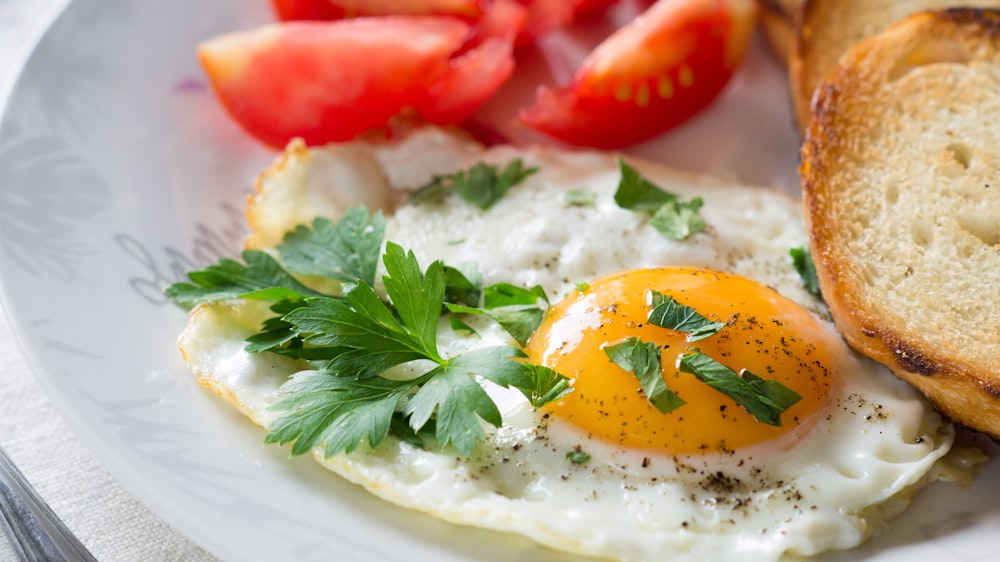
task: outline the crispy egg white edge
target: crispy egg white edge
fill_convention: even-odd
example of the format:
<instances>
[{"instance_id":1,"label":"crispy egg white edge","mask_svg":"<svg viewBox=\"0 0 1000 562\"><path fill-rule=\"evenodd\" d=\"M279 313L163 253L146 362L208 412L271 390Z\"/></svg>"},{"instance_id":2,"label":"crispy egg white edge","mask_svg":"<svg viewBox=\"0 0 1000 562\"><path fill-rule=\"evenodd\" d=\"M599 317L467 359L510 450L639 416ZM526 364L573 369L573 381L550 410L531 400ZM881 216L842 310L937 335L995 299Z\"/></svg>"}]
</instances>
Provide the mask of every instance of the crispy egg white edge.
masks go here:
<instances>
[{"instance_id":1,"label":"crispy egg white edge","mask_svg":"<svg viewBox=\"0 0 1000 562\"><path fill-rule=\"evenodd\" d=\"M358 144L315 151L293 146L274 169L263 175L248 208L248 220L256 233L248 241L248 246L267 247L274 245L289 227L312 218L308 214L336 216L347 207L360 203L393 211L405 197L406 188L423 183L434 174L462 168L481 160L503 162L521 154L531 163L550 171L545 181L557 183L588 175L613 173L611 157L596 153L572 154L546 149L524 154L505 148L484 152L476 145L433 129L398 145L384 146ZM242 351L243 339L255 330L260 312L234 303L198 307L192 312L190 325L181 338L181 349L200 382L209 387L258 424L266 427L272 418L265 406L275 400L277 387L285 377L302 366L281 357L251 356ZM469 523L468 514L459 516L395 492L392 484L407 475L394 474L390 479L373 478L360 459L382 458L391 460L400 447L409 447L392 439L367 455L352 454L323 460L321 452L316 455L321 464L389 500L458 523ZM912 488L922 483L933 462L948 450L950 426L937 439L925 461L894 481L868 510L900 511ZM525 524L516 516L479 513L488 527L522 533L544 544L587 554L605 554L582 541L574 545L558 532L550 534L545 528ZM706 208L712 199L705 191L727 190L723 181L666 171L654 165L635 162L641 172L681 186L690 186L691 192L706 195ZM797 550L804 555L827 549L851 547L875 529L869 528L862 517L852 516L846 528L820 546L798 545ZM797 202L776 193L753 189L754 198L791 210L789 216L798 216ZM333 194L322 191L330 175L344 182L361 181L372 189L359 193L347 189ZM821 315L825 311L796 285L789 296ZM454 455L439 454L441 464L450 470L456 470ZM289 211L288 202L308 201L306 205ZM219 373L241 373L235 380ZM297 194L282 193L282 189L303 190ZM733 188L732 193L749 193L744 188ZM801 227L796 223L792 231L804 233ZM223 353L203 353L209 348Z\"/></svg>"}]
</instances>

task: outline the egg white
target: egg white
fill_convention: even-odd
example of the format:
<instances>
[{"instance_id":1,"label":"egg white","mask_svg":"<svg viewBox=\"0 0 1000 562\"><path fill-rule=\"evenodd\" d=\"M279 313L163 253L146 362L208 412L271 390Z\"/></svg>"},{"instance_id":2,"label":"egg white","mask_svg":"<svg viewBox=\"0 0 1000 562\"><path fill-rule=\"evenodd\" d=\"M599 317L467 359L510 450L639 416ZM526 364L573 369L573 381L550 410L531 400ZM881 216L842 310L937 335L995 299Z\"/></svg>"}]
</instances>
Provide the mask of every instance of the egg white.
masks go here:
<instances>
[{"instance_id":1,"label":"egg white","mask_svg":"<svg viewBox=\"0 0 1000 562\"><path fill-rule=\"evenodd\" d=\"M446 450L420 449L391 437L378 447L325 459L319 449L313 454L322 465L392 502L457 523L518 533L555 548L581 554L627 560L774 560L787 553L804 555L856 546L904 507L913 491L932 477L934 464L951 448L953 432L915 391L841 345L832 351L843 375L817 424L798 435L726 454L666 456L628 450L592 439L569 424L531 409L519 394L484 383L502 408L504 426L487 430L487 439L465 460ZM476 262L486 284L504 281L524 286L539 284L556 300L577 284L620 270L665 265L692 265L737 273L769 285L825 320L823 305L805 291L788 258L788 249L806 242L799 204L782 194L702 177L681 174L642 162L634 163L646 177L683 197L702 196L708 229L684 241L667 240L648 224L648 217L618 208L612 198L619 177L613 156L604 153L498 148L487 150L432 128L393 145L350 144L312 151L296 145L258 182L258 193L248 206L252 247L273 247L284 231L319 214L335 217L348 206L364 201L389 211L386 238L414 251L423 266L438 258L449 264ZM243 351L244 339L255 333L268 311L259 303L230 302L197 307L180 339L181 350L197 377L260 425L268 427L279 384L306 365L268 354L254 355ZM433 204L403 205L406 192L437 173L466 168L479 161L504 164L515 157L541 169L486 212L453 197ZM495 325L473 318L478 335L452 332L444 321L438 336L441 353L448 357L479 346L510 344L510 338ZM585 188L594 194L593 206L571 206L564 193ZM565 453L578 449L592 456L584 465L568 461Z\"/></svg>"}]
</instances>

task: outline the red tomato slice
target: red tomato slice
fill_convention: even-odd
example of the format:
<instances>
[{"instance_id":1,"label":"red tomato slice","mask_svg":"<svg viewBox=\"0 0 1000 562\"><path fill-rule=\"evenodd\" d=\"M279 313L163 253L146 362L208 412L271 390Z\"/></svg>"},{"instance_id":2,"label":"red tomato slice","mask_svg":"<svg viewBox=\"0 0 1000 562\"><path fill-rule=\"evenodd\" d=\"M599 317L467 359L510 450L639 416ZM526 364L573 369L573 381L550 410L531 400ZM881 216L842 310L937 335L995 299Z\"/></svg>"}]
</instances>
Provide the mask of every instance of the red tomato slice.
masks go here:
<instances>
[{"instance_id":1,"label":"red tomato slice","mask_svg":"<svg viewBox=\"0 0 1000 562\"><path fill-rule=\"evenodd\" d=\"M474 25L471 37L466 43L465 48L472 48L480 44L489 38L497 38L514 45L515 40L523 34L527 20L527 10L514 0L494 0L483 13L482 17Z\"/></svg>"},{"instance_id":2,"label":"red tomato slice","mask_svg":"<svg viewBox=\"0 0 1000 562\"><path fill-rule=\"evenodd\" d=\"M587 16L601 12L618 3L619 0L576 0L576 5L575 12L577 16Z\"/></svg>"},{"instance_id":3,"label":"red tomato slice","mask_svg":"<svg viewBox=\"0 0 1000 562\"><path fill-rule=\"evenodd\" d=\"M515 66L512 51L512 41L493 38L488 38L479 46L452 60L448 73L428 90L424 99L414 105L419 115L428 122L442 125L461 123L467 119L487 101L511 75Z\"/></svg>"},{"instance_id":4,"label":"red tomato slice","mask_svg":"<svg viewBox=\"0 0 1000 562\"><path fill-rule=\"evenodd\" d=\"M599 12L617 3L619 0L519 0L528 12L523 36L519 42L536 39L550 31L566 27L572 24L578 17L591 15Z\"/></svg>"},{"instance_id":5,"label":"red tomato slice","mask_svg":"<svg viewBox=\"0 0 1000 562\"><path fill-rule=\"evenodd\" d=\"M493 0L481 18L472 28L472 32L463 45L451 58L447 74L429 89L425 99L413 105L423 120L440 125L463 123L497 92L500 86L510 78L515 66L513 48L515 40L523 30L526 18L526 11L513 0Z\"/></svg>"},{"instance_id":6,"label":"red tomato slice","mask_svg":"<svg viewBox=\"0 0 1000 562\"><path fill-rule=\"evenodd\" d=\"M527 20L524 34L527 39L533 40L552 30L568 26L572 22L576 0L520 0L527 10Z\"/></svg>"},{"instance_id":7,"label":"red tomato slice","mask_svg":"<svg viewBox=\"0 0 1000 562\"><path fill-rule=\"evenodd\" d=\"M296 20L326 20L341 19L365 16L401 15L452 15L471 21L479 18L482 14L479 0L272 0L273 8L280 19L285 21Z\"/></svg>"},{"instance_id":8,"label":"red tomato slice","mask_svg":"<svg viewBox=\"0 0 1000 562\"><path fill-rule=\"evenodd\" d=\"M552 30L568 26L579 16L596 13L618 2L618 0L270 0L280 20L332 20L371 16L400 15L450 15L471 23L481 22L485 31L475 36L500 36L509 33L499 26L505 22L517 31L517 44L521 45L529 42ZM518 5L526 20L519 23L509 18L512 3Z\"/></svg>"},{"instance_id":9,"label":"red tomato slice","mask_svg":"<svg viewBox=\"0 0 1000 562\"><path fill-rule=\"evenodd\" d=\"M471 116L500 86L514 70L510 40L491 39L457 57L453 57L469 35L469 25L450 17L391 16L322 22L287 22L215 38L199 46L198 55L215 91L229 113L249 133L269 145L280 149L295 137L302 137L309 146L347 140L372 130L385 130L396 115L416 112L417 116L439 124L456 124Z\"/></svg>"},{"instance_id":10,"label":"red tomato slice","mask_svg":"<svg viewBox=\"0 0 1000 562\"><path fill-rule=\"evenodd\" d=\"M384 17L322 22L289 22L221 36L199 45L199 58L223 104L238 123L254 136L274 147L283 147L292 137L300 136L310 145L350 139L368 130L381 127L447 72L449 55L460 46L468 32L468 25L452 18L420 17Z\"/></svg>"},{"instance_id":11,"label":"red tomato slice","mask_svg":"<svg viewBox=\"0 0 1000 562\"><path fill-rule=\"evenodd\" d=\"M756 0L661 0L640 16L605 40L581 65L569 86L557 89L539 88L534 106L521 111L519 118L526 125L567 143L604 148L616 148L649 139L683 122L710 104L721 92L746 53L755 23Z\"/></svg>"}]
</instances>

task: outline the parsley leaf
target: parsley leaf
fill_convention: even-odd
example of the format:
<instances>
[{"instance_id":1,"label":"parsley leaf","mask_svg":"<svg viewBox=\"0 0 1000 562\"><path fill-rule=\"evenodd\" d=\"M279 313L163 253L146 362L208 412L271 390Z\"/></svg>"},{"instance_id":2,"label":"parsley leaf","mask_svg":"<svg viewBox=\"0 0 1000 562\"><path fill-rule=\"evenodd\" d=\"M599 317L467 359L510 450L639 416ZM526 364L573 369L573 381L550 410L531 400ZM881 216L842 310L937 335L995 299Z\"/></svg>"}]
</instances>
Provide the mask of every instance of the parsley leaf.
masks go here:
<instances>
[{"instance_id":1,"label":"parsley leaf","mask_svg":"<svg viewBox=\"0 0 1000 562\"><path fill-rule=\"evenodd\" d=\"M522 288L509 283L498 283L489 286L484 289L484 307L490 309L508 306L521 305L537 305L539 300L543 301L547 304L549 300L544 290L539 284L530 288Z\"/></svg>"},{"instance_id":2,"label":"parsley leaf","mask_svg":"<svg viewBox=\"0 0 1000 562\"><path fill-rule=\"evenodd\" d=\"M483 291L484 306L480 308L446 303L447 309L452 313L483 315L490 317L501 325L520 345L524 346L543 320L545 309L539 306L540 300L548 305L548 298L541 286L535 286L529 289L523 288L507 283L500 283L488 286Z\"/></svg>"},{"instance_id":3,"label":"parsley leaf","mask_svg":"<svg viewBox=\"0 0 1000 562\"><path fill-rule=\"evenodd\" d=\"M638 171L623 159L619 157L618 162L620 173L620 180L614 198L619 207L629 210L639 212L643 211L654 212L666 203L676 201L677 195L664 190L640 175Z\"/></svg>"},{"instance_id":4,"label":"parsley leaf","mask_svg":"<svg viewBox=\"0 0 1000 562\"><path fill-rule=\"evenodd\" d=\"M403 412L397 411L392 414L389 433L395 436L402 441L421 449L425 448L423 436L428 435L433 437L435 430L435 425L434 420L430 420L420 431L414 430L409 424L405 415Z\"/></svg>"},{"instance_id":5,"label":"parsley leaf","mask_svg":"<svg viewBox=\"0 0 1000 562\"><path fill-rule=\"evenodd\" d=\"M430 379L420 387L407 404L404 413L409 416L411 428L420 428L436 413L435 437L441 446L453 445L460 455L467 456L472 452L476 442L485 435L477 417L494 426L499 426L502 422L500 412L487 393L470 375L476 374L474 367L464 365L465 354L454 359L444 363L429 373Z\"/></svg>"},{"instance_id":6,"label":"parsley leaf","mask_svg":"<svg viewBox=\"0 0 1000 562\"><path fill-rule=\"evenodd\" d=\"M537 308L527 308L516 310L488 310L485 314L497 322L522 346L526 345L527 341L540 325L544 316L544 310Z\"/></svg>"},{"instance_id":7,"label":"parsley leaf","mask_svg":"<svg viewBox=\"0 0 1000 562\"><path fill-rule=\"evenodd\" d=\"M264 323L263 327L263 331L248 338L245 350L249 352L255 352L272 351L281 352L282 347L290 344L300 348L301 339L291 324L279 317L267 319Z\"/></svg>"},{"instance_id":8,"label":"parsley leaf","mask_svg":"<svg viewBox=\"0 0 1000 562\"><path fill-rule=\"evenodd\" d=\"M488 309L445 303L446 308L449 312L460 314L484 315L499 323L521 346L525 345L530 337L541 323L544 316L544 310L536 307L528 307ZM467 326L453 324L453 327L467 328Z\"/></svg>"},{"instance_id":9,"label":"parsley leaf","mask_svg":"<svg viewBox=\"0 0 1000 562\"><path fill-rule=\"evenodd\" d=\"M514 347L500 346L470 351L450 360L453 369L464 369L470 375L478 375L501 386L518 389L527 398L533 406L538 407L558 399L572 391L567 378L546 366L529 364L518 360L524 357L524 353Z\"/></svg>"},{"instance_id":10,"label":"parsley leaf","mask_svg":"<svg viewBox=\"0 0 1000 562\"><path fill-rule=\"evenodd\" d=\"M385 222L382 213L376 213L370 217L364 207L349 208L337 223L324 218L315 218L311 230L302 224L286 234L283 241L277 248L282 265L291 272L319 276L344 282L363 281L369 285L374 285L377 263L384 234Z\"/></svg>"},{"instance_id":11,"label":"parsley leaf","mask_svg":"<svg viewBox=\"0 0 1000 562\"><path fill-rule=\"evenodd\" d=\"M696 342L713 335L727 325L723 322L714 322L699 314L695 309L679 303L671 296L652 290L652 309L648 316L649 322L658 326L686 333L688 342Z\"/></svg>"},{"instance_id":12,"label":"parsley leaf","mask_svg":"<svg viewBox=\"0 0 1000 562\"><path fill-rule=\"evenodd\" d=\"M445 361L429 374L431 378L421 387L408 403L406 409L412 427L419 428L436 414L436 439L442 445L452 444L460 454L466 457L483 434L476 416L495 426L501 425L500 413L493 402L473 377L480 376L499 385L518 389L537 407L563 396L570 390L565 378L551 370L541 366L525 364L514 359L523 357L523 353L512 347L500 346L474 350Z\"/></svg>"},{"instance_id":13,"label":"parsley leaf","mask_svg":"<svg viewBox=\"0 0 1000 562\"><path fill-rule=\"evenodd\" d=\"M521 159L514 159L508 163L502 171L496 166L480 162L468 169L445 175L436 176L429 182L411 193L410 202L418 202L439 199L452 190L465 200L484 210L489 209L511 189L527 177L537 172L538 168L525 168Z\"/></svg>"},{"instance_id":14,"label":"parsley leaf","mask_svg":"<svg viewBox=\"0 0 1000 562\"><path fill-rule=\"evenodd\" d=\"M596 195L588 189L583 188L571 190L566 192L564 196L564 200L569 206L592 207L596 204Z\"/></svg>"},{"instance_id":15,"label":"parsley leaf","mask_svg":"<svg viewBox=\"0 0 1000 562\"><path fill-rule=\"evenodd\" d=\"M419 340L428 357L438 359L436 344L437 325L442 309L445 292L445 275L441 261L434 261L427 269L423 274L412 251L407 253L396 243L387 243L383 260L389 275L383 277L383 282L391 302L407 330Z\"/></svg>"},{"instance_id":16,"label":"parsley leaf","mask_svg":"<svg viewBox=\"0 0 1000 562\"><path fill-rule=\"evenodd\" d=\"M664 190L639 174L635 168L619 157L618 162L621 175L614 199L619 207L636 212L653 212L651 225L667 238L682 240L693 234L705 229L708 225L698 213L704 202L699 196L685 202L680 201L677 195Z\"/></svg>"},{"instance_id":17,"label":"parsley leaf","mask_svg":"<svg viewBox=\"0 0 1000 562\"><path fill-rule=\"evenodd\" d=\"M228 258L222 258L215 264L198 271L194 271L187 273L191 283L182 282L173 284L165 290L166 295L181 307L189 308L201 303L240 298L255 298L259 300L276 300L301 298L321 295L302 284L289 274L271 255L259 250L245 250L242 254L245 265Z\"/></svg>"},{"instance_id":18,"label":"parsley leaf","mask_svg":"<svg viewBox=\"0 0 1000 562\"><path fill-rule=\"evenodd\" d=\"M708 226L699 213L699 209L704 205L701 197L695 197L686 202L672 201L664 203L654 214L650 224L665 237L675 240L683 240L695 233L702 231Z\"/></svg>"},{"instance_id":19,"label":"parsley leaf","mask_svg":"<svg viewBox=\"0 0 1000 562\"><path fill-rule=\"evenodd\" d=\"M531 404L536 407L555 401L572 392L574 388L570 386L567 378L549 367L540 365L524 364L530 371L529 380L532 384L518 387L528 398Z\"/></svg>"},{"instance_id":20,"label":"parsley leaf","mask_svg":"<svg viewBox=\"0 0 1000 562\"><path fill-rule=\"evenodd\" d=\"M429 353L437 354L435 350L427 350L419 338L404 326L375 294L371 288L363 284L355 287L346 294L344 299L322 298L310 300L307 305L288 313L284 318L313 350L316 358L321 357L320 352L325 350L327 354L322 358L327 360L325 370L332 373L350 373L357 378L373 377L396 365L415 360L428 358Z\"/></svg>"},{"instance_id":21,"label":"parsley leaf","mask_svg":"<svg viewBox=\"0 0 1000 562\"><path fill-rule=\"evenodd\" d=\"M279 391L282 397L270 408L284 413L271 423L264 443L293 444L291 454L298 455L307 452L315 446L323 444L326 457L342 452L351 453L364 438L374 447L383 441L388 434L393 414L399 402L419 380L411 381L396 381L378 377L362 379L334 376L322 371L308 371L298 372L282 385Z\"/></svg>"},{"instance_id":22,"label":"parsley leaf","mask_svg":"<svg viewBox=\"0 0 1000 562\"><path fill-rule=\"evenodd\" d=\"M685 401L668 388L663 377L661 362L661 348L653 343L644 342L635 337L630 337L623 342L615 345L606 346L604 350L609 359L624 370L634 373L639 382L647 400L661 412L668 413L683 405Z\"/></svg>"},{"instance_id":23,"label":"parsley leaf","mask_svg":"<svg viewBox=\"0 0 1000 562\"><path fill-rule=\"evenodd\" d=\"M482 281L477 264L473 263L462 264L458 267L444 266L445 282L445 302L474 306L478 304L482 295Z\"/></svg>"},{"instance_id":24,"label":"parsley leaf","mask_svg":"<svg viewBox=\"0 0 1000 562\"><path fill-rule=\"evenodd\" d=\"M331 350L326 368L333 373L352 373L361 378L374 376L395 365L419 359L428 359L441 362L436 343L437 325L442 309L445 282L442 262L433 262L423 274L412 252L406 253L396 244L389 242L386 247L384 261L388 274L382 279L394 307L394 311L377 296L373 289L363 282L345 288L343 299L319 298L309 300L306 305L290 312L283 317L304 339L305 343Z\"/></svg>"},{"instance_id":25,"label":"parsley leaf","mask_svg":"<svg viewBox=\"0 0 1000 562\"><path fill-rule=\"evenodd\" d=\"M479 336L478 332L471 326L467 323L460 319L450 314L448 318L451 329L455 332L467 332L472 335Z\"/></svg>"},{"instance_id":26,"label":"parsley leaf","mask_svg":"<svg viewBox=\"0 0 1000 562\"><path fill-rule=\"evenodd\" d=\"M588 454L578 449L573 449L575 450L568 451L565 456L569 461L575 464L581 465L586 463L591 459L591 455Z\"/></svg>"},{"instance_id":27,"label":"parsley leaf","mask_svg":"<svg viewBox=\"0 0 1000 562\"><path fill-rule=\"evenodd\" d=\"M782 426L780 414L799 401L801 396L778 381L772 380L765 380L745 370L739 375L731 369L700 352L696 351L682 356L678 364L680 372L693 374L701 381L731 398L759 421L775 426Z\"/></svg>"},{"instance_id":28,"label":"parsley leaf","mask_svg":"<svg viewBox=\"0 0 1000 562\"><path fill-rule=\"evenodd\" d=\"M524 167L522 159L515 159L508 163L499 177L497 183L497 191L500 198L512 187L518 184L526 178L540 171L537 167Z\"/></svg>"},{"instance_id":29,"label":"parsley leaf","mask_svg":"<svg viewBox=\"0 0 1000 562\"><path fill-rule=\"evenodd\" d=\"M802 279L806 289L809 293L818 298L822 298L817 274L810 250L806 247L796 247L789 250L790 255L792 258L794 267Z\"/></svg>"}]
</instances>

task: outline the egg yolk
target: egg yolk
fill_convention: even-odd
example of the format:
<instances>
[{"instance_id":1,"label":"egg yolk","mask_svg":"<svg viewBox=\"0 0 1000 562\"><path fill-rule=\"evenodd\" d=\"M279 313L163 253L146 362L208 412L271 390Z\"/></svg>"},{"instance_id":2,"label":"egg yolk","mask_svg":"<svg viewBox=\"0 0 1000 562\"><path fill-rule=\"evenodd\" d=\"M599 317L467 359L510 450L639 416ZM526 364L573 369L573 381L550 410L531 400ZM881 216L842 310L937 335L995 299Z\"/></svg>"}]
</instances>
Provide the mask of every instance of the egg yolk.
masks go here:
<instances>
[{"instance_id":1,"label":"egg yolk","mask_svg":"<svg viewBox=\"0 0 1000 562\"><path fill-rule=\"evenodd\" d=\"M603 440L631 448L659 450L668 453L699 453L724 452L775 439L807 425L822 409L835 375L829 358L837 343L808 311L770 288L741 276L695 268L659 268L627 271L602 278L551 307L541 325L525 347L531 362L545 365L570 378L574 391L544 408ZM776 380L800 395L802 399L781 414L781 427L760 422L732 399L676 367L679 357L695 348L738 373L745 370L766 380ZM611 362L604 348L624 341L631 336L661 346L661 366L666 386L687 403L665 414L648 402L635 375ZM686 340L688 334L648 323L653 291L668 295L712 321L726 323L717 334L693 343Z\"/></svg>"}]
</instances>

